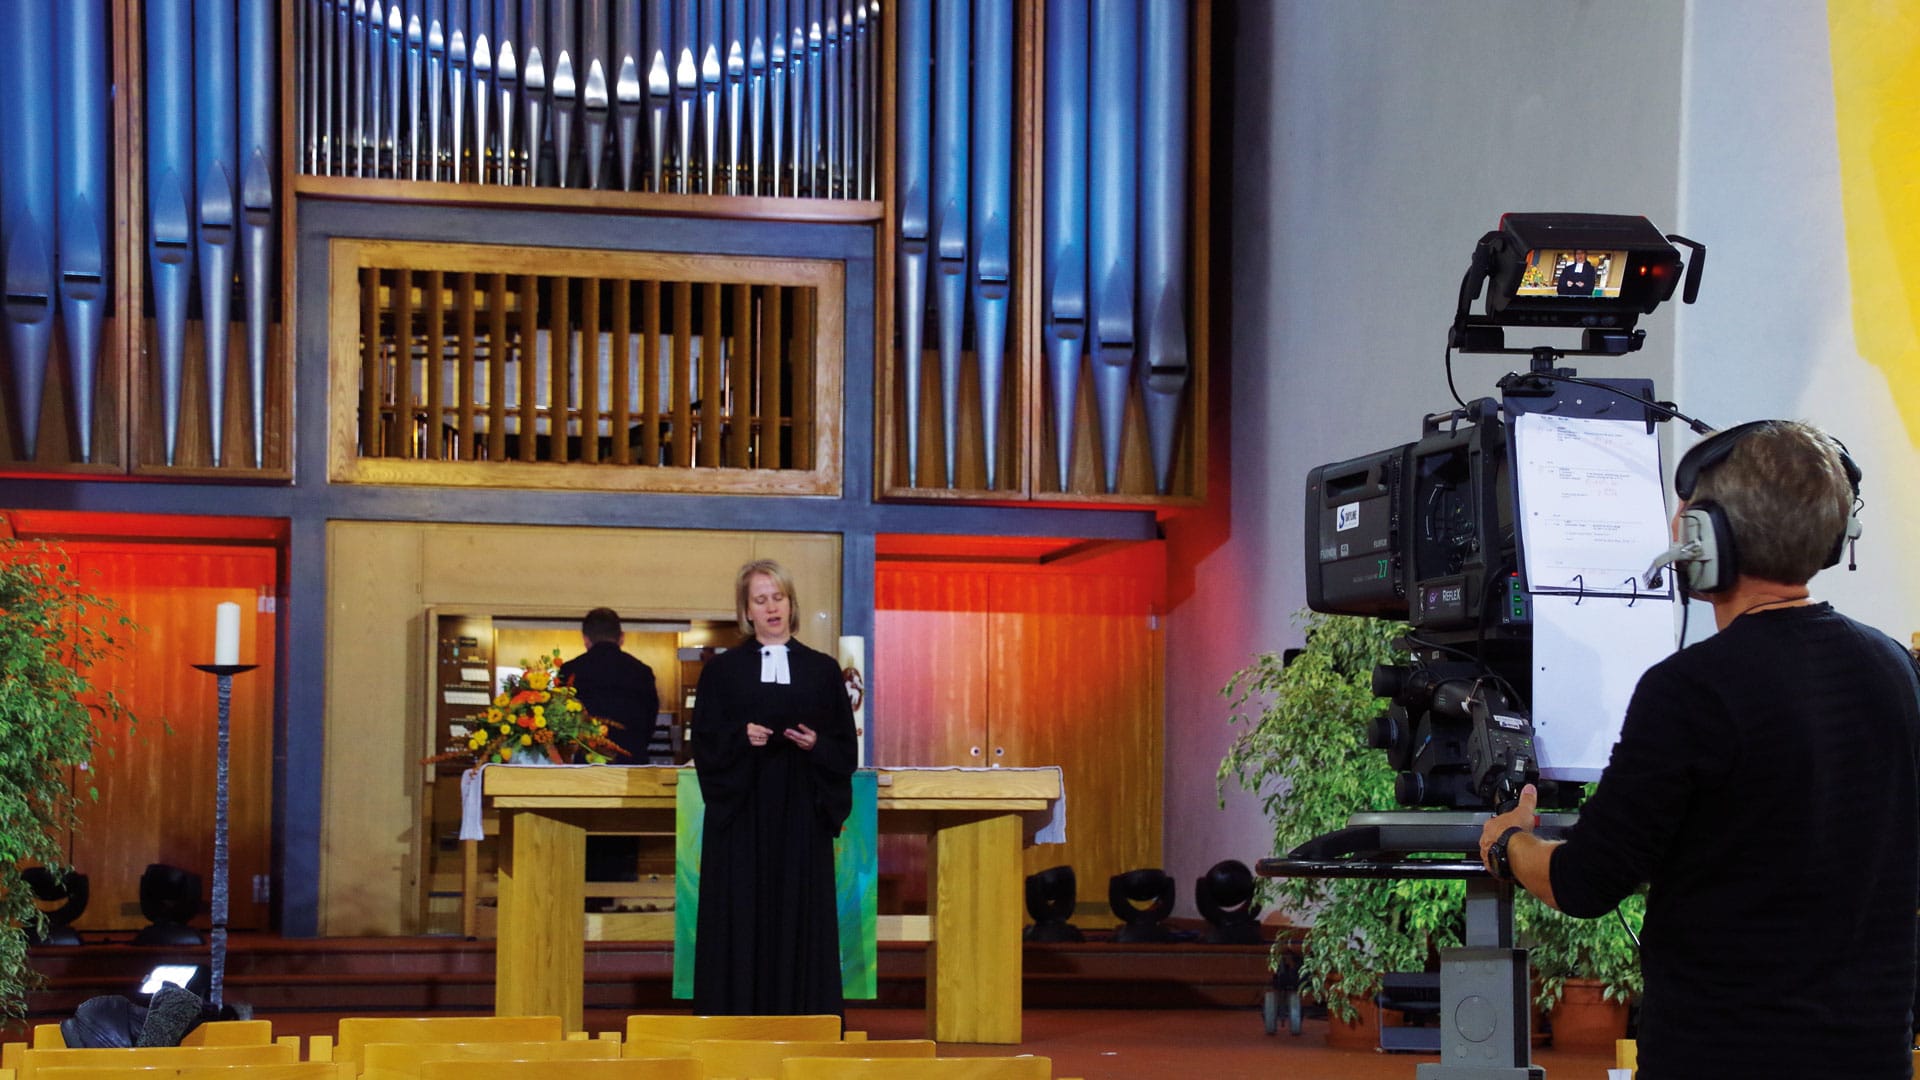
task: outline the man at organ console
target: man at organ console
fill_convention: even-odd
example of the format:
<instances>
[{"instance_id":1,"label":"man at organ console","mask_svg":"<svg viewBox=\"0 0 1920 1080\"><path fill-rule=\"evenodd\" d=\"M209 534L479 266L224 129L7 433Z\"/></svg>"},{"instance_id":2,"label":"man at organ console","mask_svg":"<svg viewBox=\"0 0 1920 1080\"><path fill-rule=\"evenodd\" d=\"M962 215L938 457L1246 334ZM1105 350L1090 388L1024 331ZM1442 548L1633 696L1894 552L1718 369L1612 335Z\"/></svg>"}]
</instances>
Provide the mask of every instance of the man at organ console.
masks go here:
<instances>
[{"instance_id":1,"label":"man at organ console","mask_svg":"<svg viewBox=\"0 0 1920 1080\"><path fill-rule=\"evenodd\" d=\"M654 673L646 663L623 650L624 632L618 613L602 606L587 613L580 624L585 652L560 665L560 676L573 686L589 714L609 722L609 737L627 753L618 763L644 763L660 707ZM588 838L586 859L588 880L632 880L637 876L638 838L606 836Z\"/></svg>"}]
</instances>

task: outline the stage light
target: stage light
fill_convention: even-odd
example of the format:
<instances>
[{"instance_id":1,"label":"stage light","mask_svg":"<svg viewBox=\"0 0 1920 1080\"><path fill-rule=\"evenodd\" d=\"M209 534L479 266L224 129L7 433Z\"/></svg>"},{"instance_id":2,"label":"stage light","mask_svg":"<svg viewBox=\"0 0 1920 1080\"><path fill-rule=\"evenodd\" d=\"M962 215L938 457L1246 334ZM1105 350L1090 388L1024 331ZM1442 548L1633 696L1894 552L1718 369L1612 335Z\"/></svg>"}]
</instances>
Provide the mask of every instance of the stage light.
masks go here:
<instances>
[{"instance_id":1,"label":"stage light","mask_svg":"<svg viewBox=\"0 0 1920 1080\"><path fill-rule=\"evenodd\" d=\"M1084 940L1083 933L1069 922L1075 910L1077 895L1076 875L1070 866L1056 866L1028 876L1025 880L1026 906L1035 923L1024 932L1025 940L1041 942L1079 942Z\"/></svg>"},{"instance_id":2,"label":"stage light","mask_svg":"<svg viewBox=\"0 0 1920 1080\"><path fill-rule=\"evenodd\" d=\"M141 913L152 923L138 932L133 940L135 945L202 945L201 935L186 924L200 912L202 879L190 871L164 864L150 864L142 875L139 886L139 902Z\"/></svg>"},{"instance_id":3,"label":"stage light","mask_svg":"<svg viewBox=\"0 0 1920 1080\"><path fill-rule=\"evenodd\" d=\"M1173 935L1163 924L1174 904L1175 886L1173 879L1160 868L1132 870L1110 878L1109 895L1110 908L1123 923L1116 929L1114 941L1118 943L1154 943L1172 941Z\"/></svg>"},{"instance_id":4,"label":"stage light","mask_svg":"<svg viewBox=\"0 0 1920 1080\"><path fill-rule=\"evenodd\" d=\"M30 867L22 871L22 878L28 886L47 921L44 936L33 934L29 927L29 945L77 946L84 943L70 925L84 913L91 895L87 875L69 871L63 878L45 867Z\"/></svg>"},{"instance_id":5,"label":"stage light","mask_svg":"<svg viewBox=\"0 0 1920 1080\"><path fill-rule=\"evenodd\" d=\"M1204 941L1216 944L1260 944L1262 940L1258 919L1260 908L1253 903L1254 881L1252 872L1243 862L1229 859L1217 863L1196 881L1195 903L1208 924Z\"/></svg>"}]
</instances>

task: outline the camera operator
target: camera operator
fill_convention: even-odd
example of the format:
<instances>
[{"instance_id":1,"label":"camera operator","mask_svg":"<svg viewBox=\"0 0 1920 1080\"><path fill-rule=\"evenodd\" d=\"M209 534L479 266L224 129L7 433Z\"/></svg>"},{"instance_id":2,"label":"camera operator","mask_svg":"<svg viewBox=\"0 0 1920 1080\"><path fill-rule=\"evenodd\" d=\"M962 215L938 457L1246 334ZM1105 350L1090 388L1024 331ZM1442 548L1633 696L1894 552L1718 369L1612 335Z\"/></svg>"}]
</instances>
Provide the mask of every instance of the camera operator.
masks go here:
<instances>
[{"instance_id":1,"label":"camera operator","mask_svg":"<svg viewBox=\"0 0 1920 1080\"><path fill-rule=\"evenodd\" d=\"M1909 1077L1920 867L1920 690L1913 659L1887 636L1812 600L1806 584L1821 567L1834 564L1850 535L1859 472L1832 438L1803 423L1766 421L1720 432L1693 448L1676 469L1677 527L1706 522L1704 551L1719 564L1706 573L1699 549L1679 556L1690 591L1712 603L1718 633L1655 664L1637 684L1608 767L1563 842L1534 837L1536 795L1529 785L1516 809L1487 822L1480 845L1487 868L1576 918L1603 917L1642 882L1650 884L1642 945L1645 986L1637 1037L1641 1080L1708 1076Z\"/></svg>"}]
</instances>

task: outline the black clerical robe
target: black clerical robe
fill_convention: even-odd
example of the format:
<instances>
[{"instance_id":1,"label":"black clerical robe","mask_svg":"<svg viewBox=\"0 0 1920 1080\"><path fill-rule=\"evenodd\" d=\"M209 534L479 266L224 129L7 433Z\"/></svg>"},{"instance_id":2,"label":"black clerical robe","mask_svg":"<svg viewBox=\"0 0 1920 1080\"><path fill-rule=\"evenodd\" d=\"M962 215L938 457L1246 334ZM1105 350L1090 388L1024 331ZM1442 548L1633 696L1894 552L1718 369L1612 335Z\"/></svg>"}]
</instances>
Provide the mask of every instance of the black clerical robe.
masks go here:
<instances>
[{"instance_id":1,"label":"black clerical robe","mask_svg":"<svg viewBox=\"0 0 1920 1080\"><path fill-rule=\"evenodd\" d=\"M853 717L837 661L794 640L788 644L789 684L762 682L762 648L751 640L708 661L699 680L692 730L695 762L706 807L702 849L693 1006L696 1014L841 1014L843 1010L832 843L850 811L857 746ZM781 733L804 724L819 736L811 751L797 748ZM751 747L744 729L752 721L774 731L765 747Z\"/></svg>"}]
</instances>

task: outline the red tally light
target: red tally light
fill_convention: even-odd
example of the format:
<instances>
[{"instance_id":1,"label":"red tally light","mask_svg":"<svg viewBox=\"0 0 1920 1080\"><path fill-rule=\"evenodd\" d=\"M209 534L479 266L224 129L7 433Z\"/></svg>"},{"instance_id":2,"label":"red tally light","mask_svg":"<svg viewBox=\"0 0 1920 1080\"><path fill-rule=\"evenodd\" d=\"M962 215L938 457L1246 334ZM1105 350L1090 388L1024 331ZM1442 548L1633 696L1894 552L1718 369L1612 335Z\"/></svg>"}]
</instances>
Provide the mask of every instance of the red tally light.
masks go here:
<instances>
[{"instance_id":1,"label":"red tally light","mask_svg":"<svg viewBox=\"0 0 1920 1080\"><path fill-rule=\"evenodd\" d=\"M1648 272L1648 266L1643 265L1638 268L1639 272L1642 276L1646 275Z\"/></svg>"}]
</instances>

